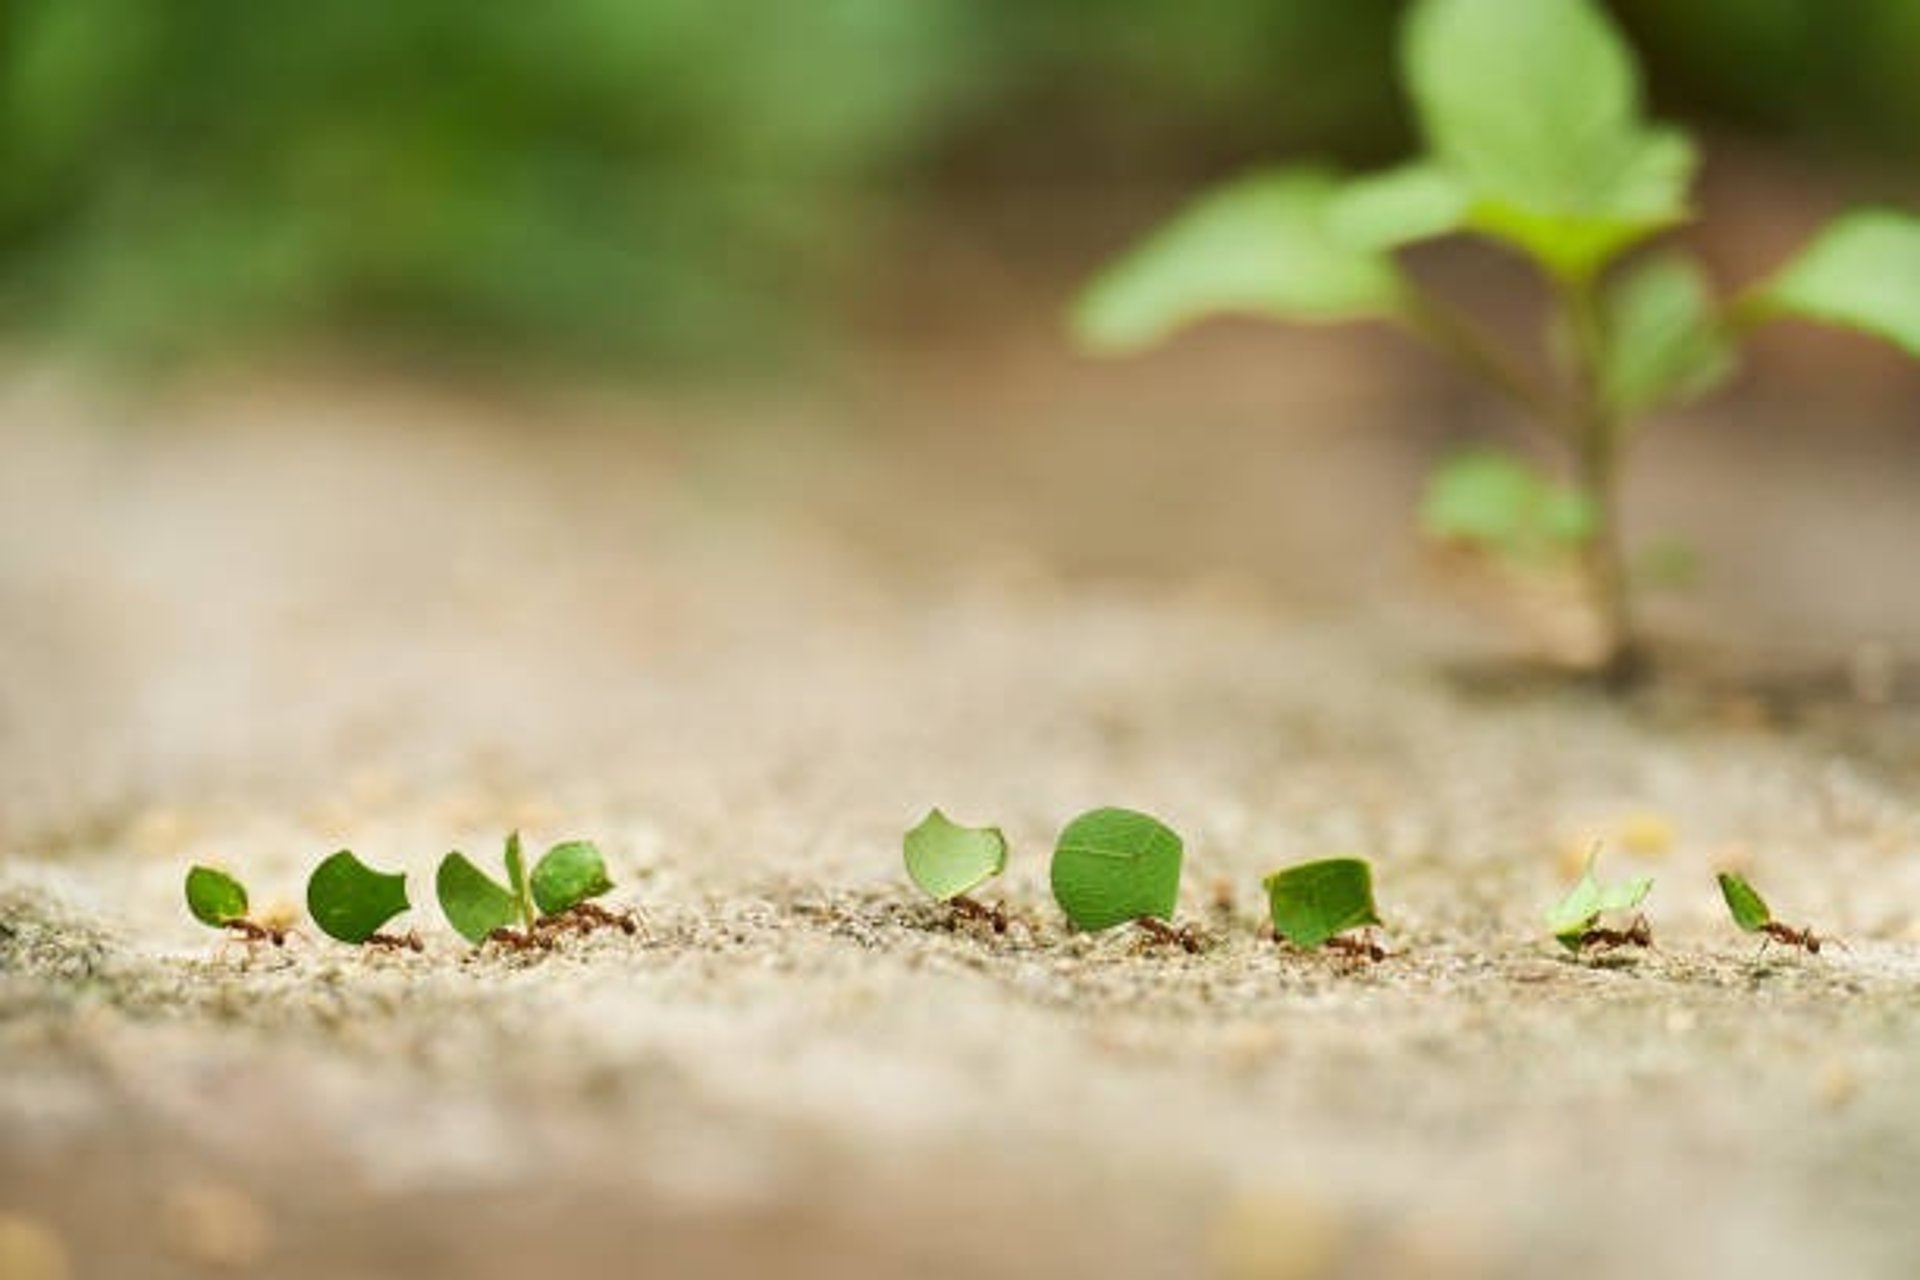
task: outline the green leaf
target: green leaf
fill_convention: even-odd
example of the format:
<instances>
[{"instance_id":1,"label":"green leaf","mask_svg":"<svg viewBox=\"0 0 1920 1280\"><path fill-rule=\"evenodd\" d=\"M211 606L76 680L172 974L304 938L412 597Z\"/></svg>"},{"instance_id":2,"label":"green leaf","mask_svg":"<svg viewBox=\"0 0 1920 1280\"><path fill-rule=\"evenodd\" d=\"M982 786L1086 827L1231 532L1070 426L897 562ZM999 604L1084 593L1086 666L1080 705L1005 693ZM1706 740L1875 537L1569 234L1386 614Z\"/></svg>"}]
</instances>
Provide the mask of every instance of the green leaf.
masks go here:
<instances>
[{"instance_id":1,"label":"green leaf","mask_svg":"<svg viewBox=\"0 0 1920 1280\"><path fill-rule=\"evenodd\" d=\"M1602 374L1602 392L1609 404L1623 415L1637 415L1668 403L1680 403L1705 394L1723 382L1735 369L1736 349L1720 318L1705 273L1687 256L1676 253L1654 256L1625 275L1607 294L1607 359Z\"/></svg>"},{"instance_id":2,"label":"green leaf","mask_svg":"<svg viewBox=\"0 0 1920 1280\"><path fill-rule=\"evenodd\" d=\"M1176 905L1183 850L1181 838L1163 823L1146 814L1118 808L1102 808L1081 815L1068 824L1059 837L1051 864L1051 886L1056 899L1075 927L1095 932L1144 917L1171 918Z\"/></svg>"},{"instance_id":3,"label":"green leaf","mask_svg":"<svg viewBox=\"0 0 1920 1280\"><path fill-rule=\"evenodd\" d=\"M504 852L504 863L507 871L509 890L515 902L522 926L530 929L535 921L535 910L529 890L520 835L516 829L507 839Z\"/></svg>"},{"instance_id":4,"label":"green leaf","mask_svg":"<svg viewBox=\"0 0 1920 1280\"><path fill-rule=\"evenodd\" d=\"M1653 886L1652 876L1641 876L1608 884L1601 883L1593 873L1599 851L1597 847L1589 856L1582 876L1565 897L1547 911L1546 920L1550 932L1567 950L1578 951L1580 937L1596 925L1602 914L1631 909L1643 901Z\"/></svg>"},{"instance_id":5,"label":"green leaf","mask_svg":"<svg viewBox=\"0 0 1920 1280\"><path fill-rule=\"evenodd\" d=\"M1368 250L1388 251L1462 229L1471 201L1469 192L1453 174L1430 162L1415 162L1395 169L1349 180L1332 200L1327 214L1331 231L1346 243Z\"/></svg>"},{"instance_id":6,"label":"green leaf","mask_svg":"<svg viewBox=\"0 0 1920 1280\"><path fill-rule=\"evenodd\" d=\"M1640 78L1631 51L1604 11L1588 0L1420 0L1407 19L1403 47L1404 71L1433 157L1465 186L1470 198L1469 226L1516 244L1559 278L1582 279L1633 242L1685 219L1695 157L1690 143L1676 131L1648 128L1642 123Z\"/></svg>"},{"instance_id":7,"label":"green leaf","mask_svg":"<svg viewBox=\"0 0 1920 1280\"><path fill-rule=\"evenodd\" d=\"M1206 195L1100 274L1077 300L1070 318L1073 332L1084 348L1104 354L1141 350L1206 317L1233 314L1296 321L1324 322L1396 315L1401 306L1402 280L1390 257L1343 241L1328 225L1328 208L1341 187L1333 176L1312 169L1256 173Z\"/></svg>"},{"instance_id":8,"label":"green leaf","mask_svg":"<svg viewBox=\"0 0 1920 1280\"><path fill-rule=\"evenodd\" d=\"M539 860L531 875L531 893L542 915L553 915L607 892L614 886L606 872L602 855L595 844L585 841L571 841L554 846Z\"/></svg>"},{"instance_id":9,"label":"green leaf","mask_svg":"<svg viewBox=\"0 0 1920 1280\"><path fill-rule=\"evenodd\" d=\"M193 916L206 925L219 928L232 921L245 919L249 908L248 896L243 884L223 870L196 864L188 872L185 881L186 901Z\"/></svg>"},{"instance_id":10,"label":"green leaf","mask_svg":"<svg viewBox=\"0 0 1920 1280\"><path fill-rule=\"evenodd\" d=\"M452 927L468 941L477 945L496 929L510 926L521 920L520 904L515 894L491 879L461 853L452 851L441 861L436 876L436 894L443 913Z\"/></svg>"},{"instance_id":11,"label":"green leaf","mask_svg":"<svg viewBox=\"0 0 1920 1280\"><path fill-rule=\"evenodd\" d=\"M340 850L323 861L310 875L307 887L307 902L309 913L323 932L340 941L356 944L364 943L390 919L410 907L403 873L381 873L367 866L348 850Z\"/></svg>"},{"instance_id":12,"label":"green leaf","mask_svg":"<svg viewBox=\"0 0 1920 1280\"><path fill-rule=\"evenodd\" d=\"M1791 315L1858 330L1896 344L1912 355L1920 356L1920 218L1890 210L1860 210L1837 219L1757 293L1749 304L1761 318Z\"/></svg>"},{"instance_id":13,"label":"green leaf","mask_svg":"<svg viewBox=\"0 0 1920 1280\"><path fill-rule=\"evenodd\" d=\"M1301 864L1267 876L1263 882L1268 892L1272 922L1276 931L1297 947L1312 948L1351 928L1381 924L1373 898L1370 864L1358 858L1337 858Z\"/></svg>"},{"instance_id":14,"label":"green leaf","mask_svg":"<svg viewBox=\"0 0 1920 1280\"><path fill-rule=\"evenodd\" d=\"M1764 900L1742 876L1728 872L1718 873L1718 882L1733 919L1740 929L1747 932L1758 932L1773 920L1771 912Z\"/></svg>"},{"instance_id":15,"label":"green leaf","mask_svg":"<svg viewBox=\"0 0 1920 1280\"><path fill-rule=\"evenodd\" d=\"M1462 545L1516 560L1542 560L1579 548L1594 534L1595 516L1591 503L1576 491L1543 475L1528 462L1500 450L1472 449L1454 455L1440 463L1430 475L1419 513L1422 534L1433 541Z\"/></svg>"},{"instance_id":16,"label":"green leaf","mask_svg":"<svg viewBox=\"0 0 1920 1280\"><path fill-rule=\"evenodd\" d=\"M1007 857L1007 842L998 827L971 828L955 824L936 808L919 824L904 834L904 855L907 872L916 885L933 898L942 902L969 893L1004 870Z\"/></svg>"}]
</instances>

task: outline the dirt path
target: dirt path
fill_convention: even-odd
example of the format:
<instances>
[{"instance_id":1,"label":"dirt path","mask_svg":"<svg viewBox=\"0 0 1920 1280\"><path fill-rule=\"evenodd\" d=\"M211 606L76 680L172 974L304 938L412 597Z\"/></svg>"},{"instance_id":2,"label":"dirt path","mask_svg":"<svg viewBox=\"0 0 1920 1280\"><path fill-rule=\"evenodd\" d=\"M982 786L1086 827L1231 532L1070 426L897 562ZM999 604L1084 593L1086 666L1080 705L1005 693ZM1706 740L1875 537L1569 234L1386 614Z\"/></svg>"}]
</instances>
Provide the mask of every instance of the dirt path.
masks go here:
<instances>
[{"instance_id":1,"label":"dirt path","mask_svg":"<svg viewBox=\"0 0 1920 1280\"><path fill-rule=\"evenodd\" d=\"M1919 529L1920 454L1867 432L1837 450L1788 433L1729 458L1717 425L1672 445L1642 515L1693 532L1726 567L1703 599L1663 615L1688 646L1664 684L1624 705L1547 684L1488 691L1488 637L1437 606L1397 525L1417 459L1373 424L1406 413L1402 393L1342 377L1367 349L1310 346L1271 402L1184 365L1156 372L1165 399L1007 366L964 402L881 390L782 412L721 406L471 401L390 390L343 400L284 382L127 416L23 376L6 388L0 518L0 1276L129 1275L517 1275L574 1265L679 1273L1348 1276L1912 1274L1920 1259L1920 894L1920 603L1884 586ZM180 871L197 858L242 869L260 897L293 897L313 860L340 845L411 872L418 899L446 847L489 852L512 825L536 841L599 839L646 936L591 938L542 961L467 955L426 911L426 956L363 956L308 938L280 953L217 948L179 906ZM1105 802L1157 811L1189 838L1183 909L1216 943L1194 957L1065 933L1046 896L1046 850L1068 816ZM1375 858L1396 959L1356 970L1259 941L1258 876L1284 861L1346 850ZM1588 967L1558 957L1535 921L1592 834L1623 844L1615 868L1656 873L1657 952ZM933 803L1013 838L1006 936L957 929L898 874L898 834ZM1849 939L1851 951L1761 957L1725 924L1709 871L1744 864L1784 912ZM1871 551L1816 573L1793 519L1732 528L1707 477L1735 471L1740 493L1819 515L1823 544ZM1287 421L1284 456L1255 424Z\"/></svg>"}]
</instances>

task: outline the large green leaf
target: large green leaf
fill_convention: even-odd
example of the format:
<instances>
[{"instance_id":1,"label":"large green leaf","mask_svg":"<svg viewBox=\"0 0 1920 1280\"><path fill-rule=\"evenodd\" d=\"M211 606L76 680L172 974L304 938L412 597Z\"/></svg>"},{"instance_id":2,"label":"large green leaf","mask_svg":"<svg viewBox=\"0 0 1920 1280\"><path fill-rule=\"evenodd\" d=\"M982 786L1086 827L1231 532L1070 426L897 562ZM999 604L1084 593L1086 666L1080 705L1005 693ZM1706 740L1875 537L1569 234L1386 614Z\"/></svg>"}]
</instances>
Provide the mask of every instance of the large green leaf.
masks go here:
<instances>
[{"instance_id":1,"label":"large green leaf","mask_svg":"<svg viewBox=\"0 0 1920 1280\"><path fill-rule=\"evenodd\" d=\"M380 873L360 861L351 851L340 850L323 861L310 875L307 887L308 912L323 932L341 941L358 944L370 939L389 919L410 907L403 873Z\"/></svg>"},{"instance_id":2,"label":"large green leaf","mask_svg":"<svg viewBox=\"0 0 1920 1280\"><path fill-rule=\"evenodd\" d=\"M185 880L185 895L190 911L198 921L218 929L233 921L245 919L249 908L247 891L237 879L224 871L210 867L197 865L190 868Z\"/></svg>"},{"instance_id":3,"label":"large green leaf","mask_svg":"<svg viewBox=\"0 0 1920 1280\"><path fill-rule=\"evenodd\" d=\"M908 876L926 893L940 902L969 893L1004 870L1007 856L1007 842L998 827L971 828L955 824L936 808L919 824L907 832L902 843Z\"/></svg>"},{"instance_id":4,"label":"large green leaf","mask_svg":"<svg viewBox=\"0 0 1920 1280\"><path fill-rule=\"evenodd\" d=\"M1420 161L1386 171L1349 180L1331 201L1328 214L1330 230L1347 243L1368 250L1390 250L1462 229L1471 204L1470 192L1455 175L1435 163Z\"/></svg>"},{"instance_id":5,"label":"large green leaf","mask_svg":"<svg viewBox=\"0 0 1920 1280\"><path fill-rule=\"evenodd\" d=\"M1627 416L1644 413L1663 404L1682 402L1705 394L1725 380L1736 366L1736 349L1720 317L1705 272L1686 254L1661 254L1635 266L1609 292L1607 299L1607 344L1601 387L1610 405Z\"/></svg>"},{"instance_id":6,"label":"large green leaf","mask_svg":"<svg viewBox=\"0 0 1920 1280\"><path fill-rule=\"evenodd\" d=\"M1920 218L1890 210L1860 210L1837 219L1757 293L1753 303L1764 315L1793 315L1863 331L1899 345L1910 354L1920 357Z\"/></svg>"},{"instance_id":7,"label":"large green leaf","mask_svg":"<svg viewBox=\"0 0 1920 1280\"><path fill-rule=\"evenodd\" d=\"M1051 884L1054 896L1074 925L1095 932L1144 917L1171 919L1176 903L1183 851L1181 838L1163 823L1146 814L1118 808L1105 808L1085 813L1068 824L1059 837L1051 866Z\"/></svg>"},{"instance_id":8,"label":"large green leaf","mask_svg":"<svg viewBox=\"0 0 1920 1280\"><path fill-rule=\"evenodd\" d=\"M532 897L542 915L553 915L607 892L614 887L605 869L604 860L596 845L587 841L571 841L554 846L539 861L532 871L530 882Z\"/></svg>"},{"instance_id":9,"label":"large green leaf","mask_svg":"<svg viewBox=\"0 0 1920 1280\"><path fill-rule=\"evenodd\" d=\"M1331 229L1327 212L1341 185L1335 177L1312 169L1253 174L1205 196L1099 275L1077 300L1070 319L1075 337L1088 349L1104 353L1128 352L1151 346L1190 324L1211 316L1233 314L1297 321L1332 321L1388 316L1400 309L1402 280L1390 258L1347 241Z\"/></svg>"},{"instance_id":10,"label":"large green leaf","mask_svg":"<svg viewBox=\"0 0 1920 1280\"><path fill-rule=\"evenodd\" d=\"M477 945L496 929L511 926L521 920L520 904L515 894L491 879L460 852L451 852L443 859L436 874L436 895L449 924L464 938Z\"/></svg>"},{"instance_id":11,"label":"large green leaf","mask_svg":"<svg viewBox=\"0 0 1920 1280\"><path fill-rule=\"evenodd\" d=\"M1623 248L1686 217L1695 157L1690 143L1676 131L1651 129L1642 124L1640 78L1629 47L1603 11L1590 0L1420 0L1407 19L1403 51L1405 73L1433 158L1462 182L1470 195L1469 226L1515 244L1563 279L1586 277Z\"/></svg>"},{"instance_id":12,"label":"large green leaf","mask_svg":"<svg viewBox=\"0 0 1920 1280\"><path fill-rule=\"evenodd\" d=\"M1349 929L1381 923L1374 903L1370 865L1358 858L1335 858L1301 864L1270 875L1262 882L1268 891L1271 917L1275 930L1294 945L1306 949L1317 947L1336 935Z\"/></svg>"},{"instance_id":13,"label":"large green leaf","mask_svg":"<svg viewBox=\"0 0 1920 1280\"><path fill-rule=\"evenodd\" d=\"M1741 930L1754 933L1764 928L1773 919L1770 909L1764 900L1743 877L1733 873L1723 872L1718 875L1718 882L1733 919Z\"/></svg>"}]
</instances>

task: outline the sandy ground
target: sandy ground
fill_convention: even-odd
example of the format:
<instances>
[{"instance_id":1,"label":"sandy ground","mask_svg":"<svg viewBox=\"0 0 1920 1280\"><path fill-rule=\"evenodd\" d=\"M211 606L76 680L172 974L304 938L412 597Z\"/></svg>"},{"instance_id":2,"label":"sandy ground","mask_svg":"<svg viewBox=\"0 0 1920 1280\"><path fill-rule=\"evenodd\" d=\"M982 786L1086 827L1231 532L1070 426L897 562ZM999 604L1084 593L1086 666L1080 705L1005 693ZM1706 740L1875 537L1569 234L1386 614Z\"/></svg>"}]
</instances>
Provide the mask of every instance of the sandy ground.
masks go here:
<instances>
[{"instance_id":1,"label":"sandy ground","mask_svg":"<svg viewBox=\"0 0 1920 1280\"><path fill-rule=\"evenodd\" d=\"M0 1276L15 1277L629 1274L1266 1276L1913 1276L1920 1261L1920 602L1909 557L1920 541L1920 442L1878 425L1895 396L1836 425L1831 399L1743 403L1656 440L1635 496L1635 523L1692 537L1712 569L1696 597L1659 609L1667 674L1625 702L1521 675L1498 622L1451 605L1405 534L1420 459L1480 412L1364 339L1271 341L1230 331L1143 369L1094 370L990 349L959 370L912 361L815 398L472 395L289 375L130 404L21 368L0 387ZM360 954L308 934L281 951L222 946L185 915L178 883L189 861L223 861L266 899L295 899L312 862L341 845L411 873L417 902L446 848L490 854L514 825L535 842L598 839L646 933L583 939L546 958L470 954L425 905L426 955ZM1153 810L1188 837L1182 912L1212 940L1200 956L1153 950L1128 933L1071 937L1046 897L1046 851L1067 818L1101 803ZM1394 958L1373 968L1283 952L1260 938L1259 876L1285 861L1341 851L1375 859ZM932 804L1012 837L1005 936L959 926L915 896L899 870L899 834ZM1588 965L1561 957L1536 923L1578 848L1607 835L1613 870L1653 872L1657 950ZM1786 915L1852 947L1762 956L1723 919L1710 871L1744 865Z\"/></svg>"}]
</instances>

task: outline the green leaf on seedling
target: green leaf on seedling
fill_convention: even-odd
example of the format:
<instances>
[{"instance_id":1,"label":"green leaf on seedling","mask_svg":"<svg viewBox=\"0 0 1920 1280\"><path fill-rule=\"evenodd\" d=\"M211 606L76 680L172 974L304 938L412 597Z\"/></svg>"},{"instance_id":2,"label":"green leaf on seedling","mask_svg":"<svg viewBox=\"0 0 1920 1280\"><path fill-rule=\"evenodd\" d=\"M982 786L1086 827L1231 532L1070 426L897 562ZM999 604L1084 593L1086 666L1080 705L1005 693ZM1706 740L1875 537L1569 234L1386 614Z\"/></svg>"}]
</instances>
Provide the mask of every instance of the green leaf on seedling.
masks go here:
<instances>
[{"instance_id":1,"label":"green leaf on seedling","mask_svg":"<svg viewBox=\"0 0 1920 1280\"><path fill-rule=\"evenodd\" d=\"M1003 871L1007 860L1007 842L998 827L972 828L955 824L936 808L904 836L904 855L907 872L916 885L934 899L944 902L968 893Z\"/></svg>"},{"instance_id":2,"label":"green leaf on seedling","mask_svg":"<svg viewBox=\"0 0 1920 1280\"><path fill-rule=\"evenodd\" d=\"M1395 315L1401 308L1402 280L1390 257L1343 240L1329 225L1328 209L1341 187L1336 177L1314 170L1290 170L1250 175L1205 195L1098 276L1079 297L1070 316L1073 333L1083 346L1098 353L1123 353L1150 347L1190 324L1212 316L1229 314L1299 321L1334 321Z\"/></svg>"},{"instance_id":3,"label":"green leaf on seedling","mask_svg":"<svg viewBox=\"0 0 1920 1280\"><path fill-rule=\"evenodd\" d=\"M340 850L323 861L312 873L307 884L307 902L309 913L323 932L340 941L356 944L367 942L389 919L410 907L403 873L381 873L367 866L348 850Z\"/></svg>"},{"instance_id":4,"label":"green leaf on seedling","mask_svg":"<svg viewBox=\"0 0 1920 1280\"><path fill-rule=\"evenodd\" d=\"M1855 329L1893 342L1911 354L1920 357L1920 218L1889 210L1862 210L1842 216L1820 233L1812 244L1755 293L1745 305L1761 318L1790 315Z\"/></svg>"},{"instance_id":5,"label":"green leaf on seedling","mask_svg":"<svg viewBox=\"0 0 1920 1280\"><path fill-rule=\"evenodd\" d=\"M528 883L520 835L517 830L510 833L506 843L503 857L508 876L508 885L515 902L523 927L530 928L536 918Z\"/></svg>"},{"instance_id":6,"label":"green leaf on seedling","mask_svg":"<svg viewBox=\"0 0 1920 1280\"><path fill-rule=\"evenodd\" d=\"M1176 905L1183 850L1181 838L1163 823L1146 814L1118 808L1102 808L1081 815L1068 824L1059 837L1051 866L1051 884L1054 896L1073 924L1082 930L1099 931L1144 917L1171 918Z\"/></svg>"},{"instance_id":7,"label":"green leaf on seedling","mask_svg":"<svg viewBox=\"0 0 1920 1280\"><path fill-rule=\"evenodd\" d=\"M533 870L531 878L532 897L542 915L553 915L609 891L613 886L606 872L602 856L596 845L587 841L573 841L556 845L543 856Z\"/></svg>"},{"instance_id":8,"label":"green leaf on seedling","mask_svg":"<svg viewBox=\"0 0 1920 1280\"><path fill-rule=\"evenodd\" d=\"M1743 877L1729 872L1718 873L1718 882L1734 921L1742 931L1755 932L1762 930L1773 918L1768 905Z\"/></svg>"},{"instance_id":9,"label":"green leaf on seedling","mask_svg":"<svg viewBox=\"0 0 1920 1280\"><path fill-rule=\"evenodd\" d=\"M220 928L232 921L245 919L249 908L248 895L243 885L229 873L210 867L197 865L190 868L185 881L185 894L190 911L197 920L211 927Z\"/></svg>"},{"instance_id":10,"label":"green leaf on seedling","mask_svg":"<svg viewBox=\"0 0 1920 1280\"><path fill-rule=\"evenodd\" d=\"M1567 950L1578 951L1580 937L1594 927L1603 914L1632 909L1645 899L1653 885L1653 877L1645 875L1605 884L1599 881L1593 872L1598 853L1597 847L1589 856L1582 877L1562 900L1546 912L1546 921L1551 933Z\"/></svg>"},{"instance_id":11,"label":"green leaf on seedling","mask_svg":"<svg viewBox=\"0 0 1920 1280\"><path fill-rule=\"evenodd\" d=\"M1415 162L1394 169L1348 180L1329 204L1328 217L1330 230L1346 243L1366 250L1391 250L1460 230L1471 203L1468 191L1460 181L1442 167L1429 162Z\"/></svg>"},{"instance_id":12,"label":"green leaf on seedling","mask_svg":"<svg viewBox=\"0 0 1920 1280\"><path fill-rule=\"evenodd\" d=\"M1579 548L1591 537L1596 523L1591 503L1571 488L1553 481L1526 461L1499 450L1475 449L1458 453L1440 463L1431 474L1418 516L1423 535L1436 542L1464 545L1517 560L1541 560Z\"/></svg>"},{"instance_id":13,"label":"green leaf on seedling","mask_svg":"<svg viewBox=\"0 0 1920 1280\"><path fill-rule=\"evenodd\" d=\"M1721 321L1705 273L1690 258L1677 253L1659 255L1637 265L1610 289L1607 298L1607 344L1601 390L1609 404L1626 416L1638 415L1664 404L1685 402L1712 391L1735 370L1736 349Z\"/></svg>"},{"instance_id":14,"label":"green leaf on seedling","mask_svg":"<svg viewBox=\"0 0 1920 1280\"><path fill-rule=\"evenodd\" d=\"M1695 158L1690 142L1674 131L1647 127L1642 120L1640 79L1631 50L1604 10L1589 0L1421 0L1407 19L1403 48L1404 72L1434 160L1462 183L1468 194L1467 226L1516 244L1561 279L1582 279L1631 243L1684 219Z\"/></svg>"},{"instance_id":15,"label":"green leaf on seedling","mask_svg":"<svg viewBox=\"0 0 1920 1280\"><path fill-rule=\"evenodd\" d=\"M443 912L454 929L471 943L478 944L495 930L522 922L520 901L515 894L491 879L461 853L452 851L441 861L436 876L436 893Z\"/></svg>"},{"instance_id":16,"label":"green leaf on seedling","mask_svg":"<svg viewBox=\"0 0 1920 1280\"><path fill-rule=\"evenodd\" d=\"M1373 897L1370 865L1358 858L1336 858L1305 863L1271 874L1262 881L1268 892L1272 922L1277 933L1299 948L1310 949L1347 930L1381 923Z\"/></svg>"}]
</instances>

